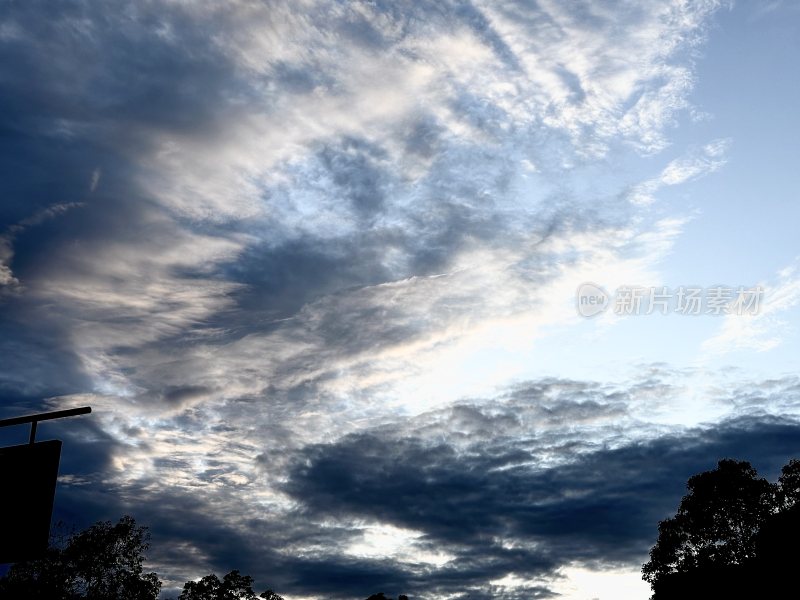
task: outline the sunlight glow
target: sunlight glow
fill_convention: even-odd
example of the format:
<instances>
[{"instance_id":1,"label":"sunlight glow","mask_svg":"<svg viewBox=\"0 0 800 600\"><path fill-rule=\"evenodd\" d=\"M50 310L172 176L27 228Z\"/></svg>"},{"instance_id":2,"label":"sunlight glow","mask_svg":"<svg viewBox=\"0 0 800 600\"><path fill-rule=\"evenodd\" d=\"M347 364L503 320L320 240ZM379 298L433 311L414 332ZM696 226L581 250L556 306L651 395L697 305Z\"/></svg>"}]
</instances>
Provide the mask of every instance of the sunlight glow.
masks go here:
<instances>
[{"instance_id":1,"label":"sunlight glow","mask_svg":"<svg viewBox=\"0 0 800 600\"><path fill-rule=\"evenodd\" d=\"M575 566L571 566L561 570L560 574L566 578L553 582L553 591L562 595L565 600L647 600L650 596L650 589L648 584L641 579L641 573L637 570L619 570L597 571Z\"/></svg>"}]
</instances>

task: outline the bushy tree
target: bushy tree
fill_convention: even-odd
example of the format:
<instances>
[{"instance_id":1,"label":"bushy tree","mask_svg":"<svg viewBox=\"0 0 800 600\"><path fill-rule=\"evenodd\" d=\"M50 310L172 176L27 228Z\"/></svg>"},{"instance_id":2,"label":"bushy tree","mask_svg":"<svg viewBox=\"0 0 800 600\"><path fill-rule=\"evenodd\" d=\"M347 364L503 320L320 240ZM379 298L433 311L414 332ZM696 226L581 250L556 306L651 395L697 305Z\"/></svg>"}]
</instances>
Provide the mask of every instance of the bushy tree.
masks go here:
<instances>
[{"instance_id":1,"label":"bushy tree","mask_svg":"<svg viewBox=\"0 0 800 600\"><path fill-rule=\"evenodd\" d=\"M197 581L186 582L178 600L254 600L258 598L252 588L253 578L248 575L243 575L237 570L233 570L224 576L221 581L215 574L210 574ZM258 597L268 600L284 600L271 590L267 590Z\"/></svg>"},{"instance_id":2,"label":"bushy tree","mask_svg":"<svg viewBox=\"0 0 800 600\"><path fill-rule=\"evenodd\" d=\"M643 578L651 584L655 600L707 598L711 597L730 598L777 597L772 594L786 574L778 566L786 557L786 548L793 545L800 527L800 461L793 460L784 467L777 483L772 484L757 475L756 471L747 461L721 460L716 469L691 477L687 483L688 493L682 500L675 516L660 522L658 539L650 553L650 559L642 568Z\"/></svg>"},{"instance_id":3,"label":"bushy tree","mask_svg":"<svg viewBox=\"0 0 800 600\"><path fill-rule=\"evenodd\" d=\"M785 509L800 504L800 460L796 459L792 459L789 463L782 468L782 472L778 480L778 501L781 507Z\"/></svg>"},{"instance_id":4,"label":"bushy tree","mask_svg":"<svg viewBox=\"0 0 800 600\"><path fill-rule=\"evenodd\" d=\"M36 600L156 600L162 585L155 573L144 573L143 562L150 542L147 528L137 525L131 516L123 516L116 525L109 522L100 522L79 533L70 535L59 544L52 544L43 558L14 564L0 581L0 597Z\"/></svg>"},{"instance_id":5,"label":"bushy tree","mask_svg":"<svg viewBox=\"0 0 800 600\"><path fill-rule=\"evenodd\" d=\"M652 584L665 575L701 567L739 564L753 555L755 537L760 527L773 511L775 490L771 484L758 476L754 468L746 461L721 460L716 469L695 475L688 480L687 486L689 493L683 497L676 515L659 523L659 537L650 554L650 560L643 567L643 578Z\"/></svg>"},{"instance_id":6,"label":"bushy tree","mask_svg":"<svg viewBox=\"0 0 800 600\"><path fill-rule=\"evenodd\" d=\"M97 523L78 533L59 534L51 538L51 544L43 558L14 564L0 580L0 600L157 600L162 584L155 573L144 573L145 552L149 549L149 534L146 527L138 526L132 517L124 516L115 524L109 521ZM282 600L281 596L269 589L257 597L252 588L253 578L234 569L221 579L212 573L197 581L188 581L180 595L180 600Z\"/></svg>"}]
</instances>

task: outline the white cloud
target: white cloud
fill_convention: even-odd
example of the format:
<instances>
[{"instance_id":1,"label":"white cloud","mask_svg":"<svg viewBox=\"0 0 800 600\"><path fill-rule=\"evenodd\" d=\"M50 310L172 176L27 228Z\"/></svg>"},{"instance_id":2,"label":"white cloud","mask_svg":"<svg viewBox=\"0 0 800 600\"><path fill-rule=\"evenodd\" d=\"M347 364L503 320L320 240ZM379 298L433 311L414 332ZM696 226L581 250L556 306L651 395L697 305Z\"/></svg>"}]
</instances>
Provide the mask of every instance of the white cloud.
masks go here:
<instances>
[{"instance_id":1,"label":"white cloud","mask_svg":"<svg viewBox=\"0 0 800 600\"><path fill-rule=\"evenodd\" d=\"M393 174L416 179L433 166L407 150L408 123L422 116L433 120L451 144L494 144L510 135L519 143L548 131L569 141L560 158L603 156L612 144L623 140L648 153L665 147L664 132L676 111L686 108L692 73L674 57L702 37L705 19L717 6L716 2L631 3L611 10L589 2L566 9L557 3L543 2L536 12L514 2L477 3L472 16L404 15L366 3L336 4L316 1L303 7L276 2L267 7L233 4L211 9L183 7L198 24L215 23L220 33L211 36L214 46L232 60L243 95L233 97L216 116L221 125L204 134L159 133L154 140L158 148L149 164L148 189L169 208L192 218L220 220L260 217L272 211L266 194L285 167L308 155L315 145L349 135L382 145L389 153ZM543 158L553 161L551 144Z\"/></svg>"},{"instance_id":2,"label":"white cloud","mask_svg":"<svg viewBox=\"0 0 800 600\"><path fill-rule=\"evenodd\" d=\"M9 265L13 257L13 253L11 241L7 236L0 236L0 288L5 287L9 287L17 285L19 282L14 276L12 271Z\"/></svg>"},{"instance_id":3,"label":"white cloud","mask_svg":"<svg viewBox=\"0 0 800 600\"><path fill-rule=\"evenodd\" d=\"M390 525L376 523L360 526L361 534L360 539L355 539L344 549L344 553L352 556L395 561L412 565L425 564L440 567L456 557L444 551L435 552L418 546L415 541L424 536L423 532L400 528Z\"/></svg>"},{"instance_id":4,"label":"white cloud","mask_svg":"<svg viewBox=\"0 0 800 600\"><path fill-rule=\"evenodd\" d=\"M90 192L95 192L99 184L102 174L101 168L95 168L92 174L90 185Z\"/></svg>"},{"instance_id":5,"label":"white cloud","mask_svg":"<svg viewBox=\"0 0 800 600\"><path fill-rule=\"evenodd\" d=\"M605 569L601 571L587 569L580 566L571 566L560 570L564 579L554 580L553 591L571 600L643 600L651 595L650 585L642 580L640 569Z\"/></svg>"},{"instance_id":6,"label":"white cloud","mask_svg":"<svg viewBox=\"0 0 800 600\"><path fill-rule=\"evenodd\" d=\"M671 161L662 171L658 177L646 181L633 187L629 195L629 200L636 205L649 205L655 201L657 192L665 186L671 186L678 185L716 171L727 163L726 154L732 142L728 139L720 139L707 144L700 149L678 159Z\"/></svg>"},{"instance_id":7,"label":"white cloud","mask_svg":"<svg viewBox=\"0 0 800 600\"><path fill-rule=\"evenodd\" d=\"M710 355L717 356L738 350L753 350L761 352L771 350L781 344L787 332L788 323L783 315L800 305L800 276L797 265L793 265L781 270L772 282L762 282L755 287L763 290L757 313L752 315L748 310L741 314L734 310L726 315L716 334L705 341L701 347Z\"/></svg>"}]
</instances>

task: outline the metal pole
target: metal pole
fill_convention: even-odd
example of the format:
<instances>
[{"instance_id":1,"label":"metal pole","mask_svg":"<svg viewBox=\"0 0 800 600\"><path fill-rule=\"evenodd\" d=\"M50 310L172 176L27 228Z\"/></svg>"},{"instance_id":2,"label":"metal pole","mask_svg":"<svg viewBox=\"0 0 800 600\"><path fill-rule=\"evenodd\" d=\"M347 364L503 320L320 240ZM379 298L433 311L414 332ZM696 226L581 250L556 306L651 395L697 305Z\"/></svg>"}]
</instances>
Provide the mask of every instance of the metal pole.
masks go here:
<instances>
[{"instance_id":1,"label":"metal pole","mask_svg":"<svg viewBox=\"0 0 800 600\"><path fill-rule=\"evenodd\" d=\"M12 426L22 424L31 423L31 430L29 439L29 443L32 444L35 442L35 436L38 422L42 421L74 416L91 413L91 406L77 408L30 415L0 420L0 427Z\"/></svg>"}]
</instances>

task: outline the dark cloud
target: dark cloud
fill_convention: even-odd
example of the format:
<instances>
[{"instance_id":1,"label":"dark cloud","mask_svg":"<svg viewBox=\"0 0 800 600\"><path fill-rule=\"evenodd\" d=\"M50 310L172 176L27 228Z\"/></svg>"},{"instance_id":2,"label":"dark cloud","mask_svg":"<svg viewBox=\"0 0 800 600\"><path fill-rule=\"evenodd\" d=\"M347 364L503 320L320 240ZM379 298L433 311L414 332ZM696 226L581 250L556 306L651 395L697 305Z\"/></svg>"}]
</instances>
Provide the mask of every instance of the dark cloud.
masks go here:
<instances>
[{"instance_id":1,"label":"dark cloud","mask_svg":"<svg viewBox=\"0 0 800 600\"><path fill-rule=\"evenodd\" d=\"M428 541L457 555L453 562L426 575L431 595L477 586L512 573L533 578L548 576L554 567L572 562L601 565L641 563L656 538L658 521L674 513L689 475L715 467L717 460L727 457L751 460L756 467L771 475L793 455L800 440L800 424L794 421L741 419L714 427L608 448L585 450L555 466L548 466L543 453L530 452L523 458L510 439L502 455L488 450L486 441L459 450L446 442L434 443L417 437L363 433L349 435L335 444L310 446L298 455L286 490L304 505L304 512L318 520L331 517L370 519L423 532ZM513 544L529 550L506 550Z\"/></svg>"},{"instance_id":2,"label":"dark cloud","mask_svg":"<svg viewBox=\"0 0 800 600\"><path fill-rule=\"evenodd\" d=\"M451 594L461 597L547 598L553 595L553 580L559 568L575 562L600 569L639 566L656 537L658 521L674 513L689 476L714 467L721 457L749 459L764 476L774 479L800 443L800 421L761 416L742 417L711 426L641 438L590 433L592 427L611 427L627 418L628 392L581 381L549 379L517 385L495 401L468 402L345 436L330 444L315 444L291 450L285 442L288 479L280 487L290 495L292 508L280 518L256 508L247 495L260 489L221 483L231 467L224 457L210 451L202 456L206 468L189 484L154 478L157 473L187 473L192 460L154 453L146 448L151 432L128 432L141 440L140 459L153 460L152 469L131 462L127 448L101 429L94 415L42 426L41 434L66 440L56 518L81 526L129 512L154 532L151 558L171 591L189 578L208 572L222 573L236 567L255 576L257 585L289 593L350 599L385 589L425 599ZM410 552L444 552L453 559L438 566L421 560L348 555L341 550L358 541L365 524L378 523L420 532ZM238 433L235 426L222 424L211 428L185 414L178 417L181 432L195 431L195 437ZM511 573L535 582L512 591L490 584ZM127 457L126 466L148 474L123 483L112 459ZM252 455L252 460L272 470L278 463ZM766 388L779 389L778 382L766 382Z\"/></svg>"},{"instance_id":3,"label":"dark cloud","mask_svg":"<svg viewBox=\"0 0 800 600\"><path fill-rule=\"evenodd\" d=\"M5 394L29 398L39 404L43 397L75 392L87 389L89 380L79 359L71 349L66 334L55 319L44 319L35 311L22 310L15 315L6 305L6 311L0 319L0 353L3 357L2 374L0 378L0 395ZM11 408L5 402L0 410Z\"/></svg>"},{"instance_id":4,"label":"dark cloud","mask_svg":"<svg viewBox=\"0 0 800 600\"><path fill-rule=\"evenodd\" d=\"M162 396L164 401L169 405L182 406L192 402L201 400L209 395L213 390L206 386L196 385L189 385L185 386L179 386L171 387L164 391Z\"/></svg>"},{"instance_id":5,"label":"dark cloud","mask_svg":"<svg viewBox=\"0 0 800 600\"><path fill-rule=\"evenodd\" d=\"M337 194L340 190L342 195L350 201L356 211L367 216L381 210L387 193L387 168L379 166L381 161L385 162L388 157L382 149L362 140L345 138L337 147L326 146L319 153L321 162L330 173L334 186L327 186L327 193Z\"/></svg>"},{"instance_id":6,"label":"dark cloud","mask_svg":"<svg viewBox=\"0 0 800 600\"><path fill-rule=\"evenodd\" d=\"M516 386L501 402L461 405L343 437L337 443L312 445L293 452L286 489L296 504L288 517L277 519L259 513L233 486L214 487L214 492L147 478L109 486L113 457L126 457L126 449L100 428L93 415L42 425L40 436L65 439L56 518L81 526L129 512L154 532L152 557L170 587L200 573L239 568L254 575L259 585L293 593L351 598L381 590L401 590L424 599L449 594L487 598L502 592L488 583L513 573L540 583L513 591L503 590L504 598L549 597L555 569L574 561L599 567L640 564L655 539L657 521L673 513L690 475L714 467L720 457L749 459L763 474L773 479L800 442L800 423L780 418L739 418L715 426L615 444L574 443L569 431L576 425L621 418L620 393L579 381L547 380ZM362 524L374 522L421 532L414 542L416 550L449 553L454 559L443 566L343 555L338 550L359 538ZM206 455L207 472L197 482L211 484L226 469L226 462ZM182 459L154 455L157 471L186 471L191 466ZM534 420L543 429L519 435ZM201 430L201 423L185 421L181 428Z\"/></svg>"},{"instance_id":7,"label":"dark cloud","mask_svg":"<svg viewBox=\"0 0 800 600\"><path fill-rule=\"evenodd\" d=\"M40 132L62 120L67 137L83 138L86 134L103 139L102 133L115 133L135 138L136 126L166 130L205 129L214 124L214 108L220 105L222 90L232 91L237 88L230 78L236 73L209 41L210 29L193 18L191 12L178 6L125 5L117 2L65 2L53 7L40 1L5 7L6 23L20 34L5 36L4 47L14 67L7 70L4 83L16 85L15 93L5 97L14 103L9 122L26 125L34 118ZM107 145L117 145L120 140L104 139ZM45 9L49 19L40 18Z\"/></svg>"}]
</instances>

